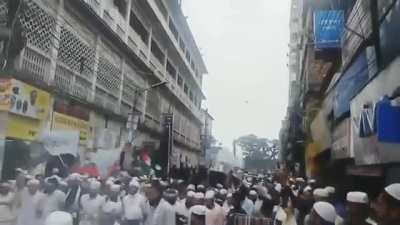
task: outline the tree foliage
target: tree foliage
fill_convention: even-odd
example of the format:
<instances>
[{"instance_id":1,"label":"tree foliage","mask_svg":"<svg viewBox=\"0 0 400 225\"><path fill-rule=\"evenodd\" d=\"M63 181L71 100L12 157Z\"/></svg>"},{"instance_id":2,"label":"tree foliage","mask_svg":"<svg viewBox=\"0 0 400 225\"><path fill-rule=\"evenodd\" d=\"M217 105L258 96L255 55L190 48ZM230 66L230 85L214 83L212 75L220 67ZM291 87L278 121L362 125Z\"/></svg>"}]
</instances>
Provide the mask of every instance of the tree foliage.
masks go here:
<instances>
[{"instance_id":1,"label":"tree foliage","mask_svg":"<svg viewBox=\"0 0 400 225\"><path fill-rule=\"evenodd\" d=\"M275 163L278 158L279 151L278 140L272 140L265 138L260 138L255 135L251 134L249 135L243 136L237 139L236 143L241 149L243 153L243 158L247 169L267 169L273 167Z\"/></svg>"}]
</instances>

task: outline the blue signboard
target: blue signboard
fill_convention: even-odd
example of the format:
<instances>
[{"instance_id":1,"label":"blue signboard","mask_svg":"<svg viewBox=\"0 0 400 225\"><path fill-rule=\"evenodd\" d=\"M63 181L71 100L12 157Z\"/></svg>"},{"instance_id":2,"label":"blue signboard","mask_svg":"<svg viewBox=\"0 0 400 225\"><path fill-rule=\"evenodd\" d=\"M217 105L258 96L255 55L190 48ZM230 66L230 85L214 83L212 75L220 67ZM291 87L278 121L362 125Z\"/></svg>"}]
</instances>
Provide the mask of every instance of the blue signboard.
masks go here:
<instances>
[{"instance_id":1,"label":"blue signboard","mask_svg":"<svg viewBox=\"0 0 400 225\"><path fill-rule=\"evenodd\" d=\"M318 49L337 48L341 48L341 39L344 28L344 10L323 10L321 11L316 11L314 14L314 25L315 47Z\"/></svg>"}]
</instances>

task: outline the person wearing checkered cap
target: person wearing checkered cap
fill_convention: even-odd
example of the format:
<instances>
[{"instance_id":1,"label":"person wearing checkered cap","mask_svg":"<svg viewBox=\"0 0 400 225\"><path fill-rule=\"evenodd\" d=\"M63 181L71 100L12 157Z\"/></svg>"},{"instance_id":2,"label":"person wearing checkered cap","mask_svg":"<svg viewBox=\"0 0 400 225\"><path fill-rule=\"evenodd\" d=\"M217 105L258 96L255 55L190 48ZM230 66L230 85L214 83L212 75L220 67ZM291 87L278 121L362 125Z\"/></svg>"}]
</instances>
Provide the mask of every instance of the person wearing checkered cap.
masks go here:
<instances>
[{"instance_id":1,"label":"person wearing checkered cap","mask_svg":"<svg viewBox=\"0 0 400 225\"><path fill-rule=\"evenodd\" d=\"M393 183L395 184L388 185L380 194L377 200L373 206L373 208L377 217L378 223L380 225L396 225L400 223L400 183Z\"/></svg>"}]
</instances>

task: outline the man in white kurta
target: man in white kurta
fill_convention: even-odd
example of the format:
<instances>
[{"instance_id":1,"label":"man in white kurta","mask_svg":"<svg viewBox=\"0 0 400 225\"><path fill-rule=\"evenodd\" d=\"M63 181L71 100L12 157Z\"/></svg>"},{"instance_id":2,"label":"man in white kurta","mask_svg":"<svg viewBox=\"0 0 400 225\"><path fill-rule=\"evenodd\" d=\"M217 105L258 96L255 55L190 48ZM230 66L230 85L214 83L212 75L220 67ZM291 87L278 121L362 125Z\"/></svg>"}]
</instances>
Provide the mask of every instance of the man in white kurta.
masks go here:
<instances>
[{"instance_id":1,"label":"man in white kurta","mask_svg":"<svg viewBox=\"0 0 400 225\"><path fill-rule=\"evenodd\" d=\"M210 190L206 192L205 197L205 204L207 208L205 219L206 225L223 225L224 223L225 216L224 211L222 207L215 203L215 195L214 191Z\"/></svg>"},{"instance_id":2,"label":"man in white kurta","mask_svg":"<svg viewBox=\"0 0 400 225\"><path fill-rule=\"evenodd\" d=\"M65 193L57 189L58 183L58 181L54 178L49 178L46 180L45 187L45 194L43 198L41 199L39 209L38 209L41 215L41 220L43 221L47 218L48 214L49 216L52 212L64 210L63 209L66 197Z\"/></svg>"},{"instance_id":3,"label":"man in white kurta","mask_svg":"<svg viewBox=\"0 0 400 225\"><path fill-rule=\"evenodd\" d=\"M123 218L124 224L129 225L139 225L142 223L143 219L143 205L145 202L145 198L138 192L140 185L138 181L134 179L129 183L128 191L127 195L123 197L122 201L123 211Z\"/></svg>"},{"instance_id":4,"label":"man in white kurta","mask_svg":"<svg viewBox=\"0 0 400 225\"><path fill-rule=\"evenodd\" d=\"M102 207L105 201L105 199L103 196L99 195L99 193L101 186L100 182L96 181L91 181L89 187L89 194L84 194L81 198L80 203L82 207L80 222L80 225L98 225L99 223L99 216L101 211L101 207Z\"/></svg>"},{"instance_id":5,"label":"man in white kurta","mask_svg":"<svg viewBox=\"0 0 400 225\"><path fill-rule=\"evenodd\" d=\"M0 184L0 225L11 225L15 223L15 213L13 209L14 208L15 200L15 193L10 190L10 185L6 182Z\"/></svg>"},{"instance_id":6,"label":"man in white kurta","mask_svg":"<svg viewBox=\"0 0 400 225\"><path fill-rule=\"evenodd\" d=\"M162 198L162 188L158 180L152 182L151 186L148 187L145 192L148 200L145 204L145 211L144 209L145 218L144 225L176 225L176 215L175 210L172 205L163 199Z\"/></svg>"},{"instance_id":7,"label":"man in white kurta","mask_svg":"<svg viewBox=\"0 0 400 225\"><path fill-rule=\"evenodd\" d=\"M44 194L38 190L40 186L40 181L35 179L34 179L27 181L27 187L22 190L21 195L21 205L18 216L16 225L41 225L40 222L41 224L40 216L38 210L39 204L42 199L44 196Z\"/></svg>"}]
</instances>

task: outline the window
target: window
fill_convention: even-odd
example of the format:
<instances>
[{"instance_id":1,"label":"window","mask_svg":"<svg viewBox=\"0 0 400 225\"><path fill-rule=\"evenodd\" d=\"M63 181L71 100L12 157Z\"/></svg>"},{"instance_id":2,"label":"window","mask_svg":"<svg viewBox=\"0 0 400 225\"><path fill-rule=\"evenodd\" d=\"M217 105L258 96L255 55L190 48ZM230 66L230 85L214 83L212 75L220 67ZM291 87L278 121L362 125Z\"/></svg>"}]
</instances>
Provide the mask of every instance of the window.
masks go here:
<instances>
[{"instance_id":1,"label":"window","mask_svg":"<svg viewBox=\"0 0 400 225\"><path fill-rule=\"evenodd\" d=\"M177 29L171 18L170 17L169 23L169 27L176 40L179 40L179 34Z\"/></svg>"},{"instance_id":2,"label":"window","mask_svg":"<svg viewBox=\"0 0 400 225\"><path fill-rule=\"evenodd\" d=\"M178 78L177 82L180 87L182 88L183 86L183 79L178 73Z\"/></svg>"},{"instance_id":3,"label":"window","mask_svg":"<svg viewBox=\"0 0 400 225\"><path fill-rule=\"evenodd\" d=\"M187 96L188 94L188 90L189 92L187 84L184 84L184 92Z\"/></svg>"},{"instance_id":4,"label":"window","mask_svg":"<svg viewBox=\"0 0 400 225\"><path fill-rule=\"evenodd\" d=\"M131 12L130 19L129 18L129 23L133 30L139 35L143 42L147 45L149 38L149 33L146 28L143 24L135 14L132 10Z\"/></svg>"},{"instance_id":5,"label":"window","mask_svg":"<svg viewBox=\"0 0 400 225\"><path fill-rule=\"evenodd\" d=\"M196 70L195 66L194 61L191 61L191 65L190 63L192 70L196 71L194 70Z\"/></svg>"},{"instance_id":6,"label":"window","mask_svg":"<svg viewBox=\"0 0 400 225\"><path fill-rule=\"evenodd\" d=\"M191 59L190 52L188 51L187 50L185 55L188 62L190 63Z\"/></svg>"},{"instance_id":7,"label":"window","mask_svg":"<svg viewBox=\"0 0 400 225\"><path fill-rule=\"evenodd\" d=\"M165 56L163 52L159 46L156 41L152 40L151 45L151 50L152 54L156 57L161 64L163 64L165 59Z\"/></svg>"},{"instance_id":8,"label":"window","mask_svg":"<svg viewBox=\"0 0 400 225\"><path fill-rule=\"evenodd\" d=\"M126 0L114 0L114 4L117 8L120 14L125 18L127 13L127 4Z\"/></svg>"},{"instance_id":9,"label":"window","mask_svg":"<svg viewBox=\"0 0 400 225\"><path fill-rule=\"evenodd\" d=\"M185 52L186 48L184 41L180 38L179 41L179 45L182 51Z\"/></svg>"},{"instance_id":10,"label":"window","mask_svg":"<svg viewBox=\"0 0 400 225\"><path fill-rule=\"evenodd\" d=\"M175 68L169 60L168 59L166 69L168 73L172 78L176 79L176 70Z\"/></svg>"},{"instance_id":11,"label":"window","mask_svg":"<svg viewBox=\"0 0 400 225\"><path fill-rule=\"evenodd\" d=\"M189 93L189 97L192 102L193 102L193 93L190 89Z\"/></svg>"}]
</instances>

